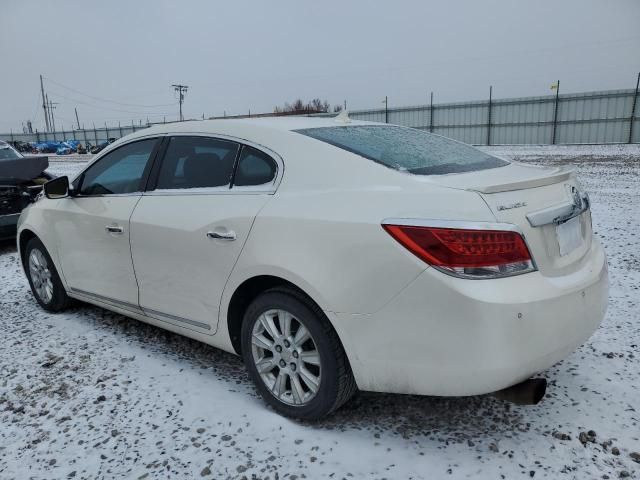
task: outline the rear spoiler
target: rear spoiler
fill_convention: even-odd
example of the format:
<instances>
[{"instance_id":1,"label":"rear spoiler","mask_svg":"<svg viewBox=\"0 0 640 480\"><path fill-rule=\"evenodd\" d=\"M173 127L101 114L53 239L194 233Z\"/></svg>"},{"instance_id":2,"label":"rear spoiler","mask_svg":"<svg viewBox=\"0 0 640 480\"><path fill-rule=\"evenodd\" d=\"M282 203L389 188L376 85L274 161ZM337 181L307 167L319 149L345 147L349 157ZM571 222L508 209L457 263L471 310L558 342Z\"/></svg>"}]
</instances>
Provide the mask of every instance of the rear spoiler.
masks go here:
<instances>
[{"instance_id":1,"label":"rear spoiler","mask_svg":"<svg viewBox=\"0 0 640 480\"><path fill-rule=\"evenodd\" d=\"M546 173L537 178L532 178L519 181L510 181L504 184L496 184L483 186L474 190L487 194L531 188L539 187L553 184L568 180L573 172L571 169L565 169L552 174L548 174Z\"/></svg>"}]
</instances>

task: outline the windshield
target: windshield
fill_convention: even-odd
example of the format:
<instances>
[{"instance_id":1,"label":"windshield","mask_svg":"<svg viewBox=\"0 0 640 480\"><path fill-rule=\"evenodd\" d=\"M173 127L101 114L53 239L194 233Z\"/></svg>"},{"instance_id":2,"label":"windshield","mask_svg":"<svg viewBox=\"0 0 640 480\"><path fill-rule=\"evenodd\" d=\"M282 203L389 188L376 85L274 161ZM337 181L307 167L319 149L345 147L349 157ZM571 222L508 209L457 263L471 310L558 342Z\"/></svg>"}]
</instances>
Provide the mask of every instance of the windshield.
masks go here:
<instances>
[{"instance_id":1,"label":"windshield","mask_svg":"<svg viewBox=\"0 0 640 480\"><path fill-rule=\"evenodd\" d=\"M330 144L382 164L393 169L421 175L433 175L474 171L506 166L508 162L492 156L466 144L411 128L395 126L374 125L344 126L314 128L297 130L296 132Z\"/></svg>"},{"instance_id":2,"label":"windshield","mask_svg":"<svg viewBox=\"0 0 640 480\"><path fill-rule=\"evenodd\" d=\"M11 159L21 158L21 155L15 150L6 143L2 142L0 142L0 160Z\"/></svg>"}]
</instances>

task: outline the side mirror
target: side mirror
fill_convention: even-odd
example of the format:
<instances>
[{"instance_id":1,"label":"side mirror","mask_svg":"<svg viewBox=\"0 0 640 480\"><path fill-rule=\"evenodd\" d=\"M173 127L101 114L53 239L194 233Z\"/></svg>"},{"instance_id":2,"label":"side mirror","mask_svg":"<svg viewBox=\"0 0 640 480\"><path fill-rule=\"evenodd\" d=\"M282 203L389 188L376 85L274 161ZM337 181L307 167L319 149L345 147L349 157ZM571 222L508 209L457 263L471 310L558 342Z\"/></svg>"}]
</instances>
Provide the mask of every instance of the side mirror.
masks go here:
<instances>
[{"instance_id":1,"label":"side mirror","mask_svg":"<svg viewBox=\"0 0 640 480\"><path fill-rule=\"evenodd\" d=\"M62 176L49 181L44 184L44 192L46 197L50 199L55 199L64 198L69 196L69 182L67 176Z\"/></svg>"}]
</instances>

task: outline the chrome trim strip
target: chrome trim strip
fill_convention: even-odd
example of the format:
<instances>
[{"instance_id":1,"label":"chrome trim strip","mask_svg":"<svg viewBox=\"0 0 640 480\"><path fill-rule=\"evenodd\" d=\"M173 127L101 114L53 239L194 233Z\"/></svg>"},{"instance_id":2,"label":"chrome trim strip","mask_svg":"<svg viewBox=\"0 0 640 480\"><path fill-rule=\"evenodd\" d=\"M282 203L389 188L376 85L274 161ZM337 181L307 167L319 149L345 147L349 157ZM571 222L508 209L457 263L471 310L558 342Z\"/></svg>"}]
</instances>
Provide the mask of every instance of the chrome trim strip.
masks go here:
<instances>
[{"instance_id":1,"label":"chrome trim strip","mask_svg":"<svg viewBox=\"0 0 640 480\"><path fill-rule=\"evenodd\" d=\"M142 310L149 316L161 321L166 321L166 319L179 322L184 323L203 329L210 330L211 326L208 324L188 319L165 313L160 312L143 306ZM157 317L165 317L164 319Z\"/></svg>"},{"instance_id":2,"label":"chrome trim strip","mask_svg":"<svg viewBox=\"0 0 640 480\"><path fill-rule=\"evenodd\" d=\"M131 197L140 196L144 193L139 191L137 192L126 193L114 194L102 194L86 195L78 194L72 197L70 196L64 197L60 197L63 198L81 199L88 198L99 198L106 197L110 198L115 197Z\"/></svg>"},{"instance_id":3,"label":"chrome trim strip","mask_svg":"<svg viewBox=\"0 0 640 480\"><path fill-rule=\"evenodd\" d=\"M382 221L382 225L391 225L412 226L438 228L452 228L477 230L513 231L522 234L520 227L517 224L475 221L431 219L407 218L387 218Z\"/></svg>"},{"instance_id":4,"label":"chrome trim strip","mask_svg":"<svg viewBox=\"0 0 640 480\"><path fill-rule=\"evenodd\" d=\"M560 224L580 215L589 209L590 203L588 194L584 193L572 201L559 204L536 211L528 213L526 217L532 227L537 227L552 224Z\"/></svg>"},{"instance_id":5,"label":"chrome trim strip","mask_svg":"<svg viewBox=\"0 0 640 480\"><path fill-rule=\"evenodd\" d=\"M212 329L210 325L200 322L183 318L173 315L160 312L147 308L140 308L139 306L117 300L101 295L70 287L70 293L91 298L103 303L136 313L145 315L160 321L165 321L170 320L188 324L203 329L208 330Z\"/></svg>"},{"instance_id":6,"label":"chrome trim strip","mask_svg":"<svg viewBox=\"0 0 640 480\"><path fill-rule=\"evenodd\" d=\"M146 197L159 196L176 196L213 195L235 195L266 194L273 195L276 191L272 189L258 190L244 190L236 189L236 187L230 189L227 185L226 187L195 188L193 189L169 189L153 190L145 192L142 195Z\"/></svg>"},{"instance_id":7,"label":"chrome trim strip","mask_svg":"<svg viewBox=\"0 0 640 480\"><path fill-rule=\"evenodd\" d=\"M128 138L130 134L124 137L109 145L84 166L81 171L75 174L70 180L70 184L86 171L90 167L108 153L116 148L139 141L152 138L170 136L198 136L230 141L255 148L262 151L271 157L276 162L277 170L273 181L267 184L256 186L213 187L205 189L171 189L140 192L133 192L125 194L85 195L77 195L71 198L82 198L144 195L149 196L221 194L274 194L282 180L285 168L284 161L278 153L266 146L245 138L209 132L197 131L175 131L171 132L154 133L144 132L147 134ZM216 191L217 187L224 191ZM121 142L123 138L127 140ZM190 192L188 190L198 190Z\"/></svg>"},{"instance_id":8,"label":"chrome trim strip","mask_svg":"<svg viewBox=\"0 0 640 480\"><path fill-rule=\"evenodd\" d=\"M99 301L119 308L123 308L131 311L137 313L144 313L142 309L139 306L125 302L101 295L89 292L79 289L70 286L70 291L73 293L95 299Z\"/></svg>"}]
</instances>

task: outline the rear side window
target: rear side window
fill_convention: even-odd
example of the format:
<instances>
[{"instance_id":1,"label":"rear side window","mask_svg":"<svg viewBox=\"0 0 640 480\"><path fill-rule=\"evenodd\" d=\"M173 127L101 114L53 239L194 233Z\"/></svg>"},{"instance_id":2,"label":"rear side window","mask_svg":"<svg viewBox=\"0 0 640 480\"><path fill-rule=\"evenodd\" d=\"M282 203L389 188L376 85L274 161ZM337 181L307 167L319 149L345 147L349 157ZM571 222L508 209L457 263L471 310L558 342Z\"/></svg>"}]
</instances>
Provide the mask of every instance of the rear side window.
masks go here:
<instances>
[{"instance_id":1,"label":"rear side window","mask_svg":"<svg viewBox=\"0 0 640 480\"><path fill-rule=\"evenodd\" d=\"M406 171L413 174L428 175L468 172L505 166L509 163L466 144L411 128L395 126L374 125L342 126L315 128L296 130L296 132L330 144L400 171Z\"/></svg>"},{"instance_id":2,"label":"rear side window","mask_svg":"<svg viewBox=\"0 0 640 480\"><path fill-rule=\"evenodd\" d=\"M148 139L127 144L108 153L87 169L82 176L80 191L81 195L101 195L134 193L142 190L142 180L147 164L158 139Z\"/></svg>"},{"instance_id":3,"label":"rear side window","mask_svg":"<svg viewBox=\"0 0 640 480\"><path fill-rule=\"evenodd\" d=\"M178 136L171 138L160 169L156 189L180 189L222 187L229 187L236 157L239 147L238 143L205 137Z\"/></svg>"},{"instance_id":4,"label":"rear side window","mask_svg":"<svg viewBox=\"0 0 640 480\"><path fill-rule=\"evenodd\" d=\"M234 186L253 186L266 184L272 182L275 177L277 170L276 162L273 159L263 152L251 147L244 146L241 153L234 179Z\"/></svg>"}]
</instances>

